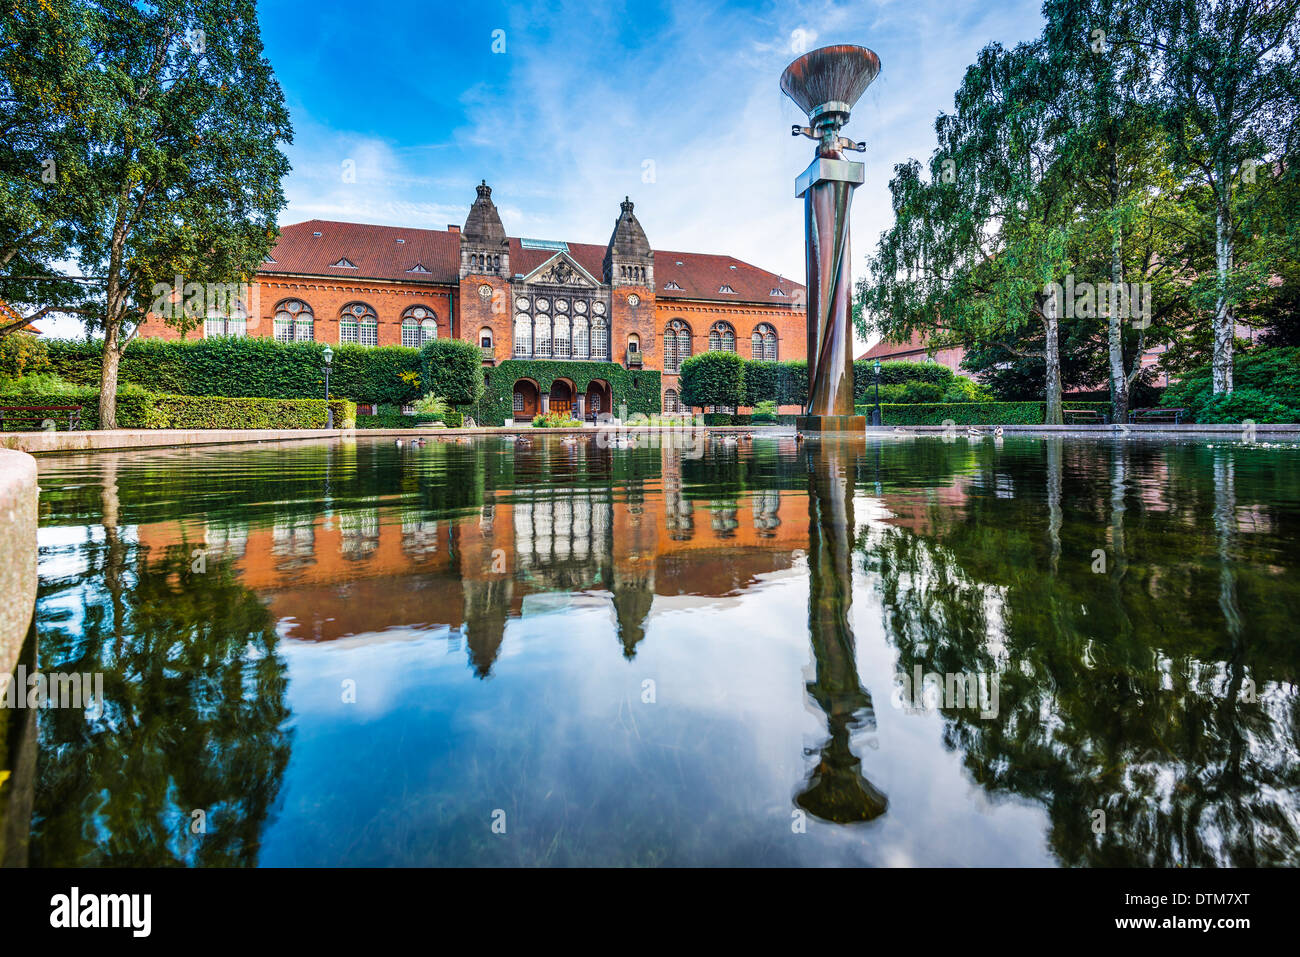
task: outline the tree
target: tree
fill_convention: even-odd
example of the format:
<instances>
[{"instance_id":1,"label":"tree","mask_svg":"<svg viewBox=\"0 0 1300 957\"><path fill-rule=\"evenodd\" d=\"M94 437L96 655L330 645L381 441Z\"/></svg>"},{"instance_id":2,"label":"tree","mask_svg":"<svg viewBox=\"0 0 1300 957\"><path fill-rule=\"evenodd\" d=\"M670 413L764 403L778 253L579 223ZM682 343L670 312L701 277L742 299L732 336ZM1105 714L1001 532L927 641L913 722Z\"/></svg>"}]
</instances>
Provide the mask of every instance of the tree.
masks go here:
<instances>
[{"instance_id":1,"label":"tree","mask_svg":"<svg viewBox=\"0 0 1300 957\"><path fill-rule=\"evenodd\" d=\"M100 394L100 428L116 428L115 403L121 354L159 294L159 286L181 276L186 307L167 311L165 321L182 329L196 326L210 312L246 309L252 304L225 298L233 282L249 282L277 237L276 216L285 204L281 181L289 166L277 144L290 142L292 133L281 90L263 53L253 0L59 0L58 15L69 18L69 39L82 66L71 76L60 75L51 60L63 54L30 35L20 35L18 57L30 59L33 69L59 82L44 102L26 93L28 106L42 114L46 129L54 129L65 110L84 132L80 146L64 163L69 186L64 218L83 273L97 277L97 313L87 325L104 334Z\"/></svg>"},{"instance_id":2,"label":"tree","mask_svg":"<svg viewBox=\"0 0 1300 957\"><path fill-rule=\"evenodd\" d=\"M1047 423L1062 422L1058 314L1048 306L1048 287L1067 273L1066 246L1069 206L1058 193L1063 182L1049 175L1053 158L1048 147L1049 89L1057 80L1045 60L1041 44L1022 44L1010 51L994 43L982 49L956 94L954 114L941 114L936 123L939 144L930 161L929 179L923 179L919 161L897 165L891 187L896 224L882 235L870 264L870 279L858 282L860 334L867 336L869 326L898 342L917 332L924 333L933 347L982 342L998 345L1011 357L1033 354L1015 342L1028 327L1042 328Z\"/></svg>"},{"instance_id":3,"label":"tree","mask_svg":"<svg viewBox=\"0 0 1300 957\"><path fill-rule=\"evenodd\" d=\"M679 384L681 400L686 407L717 407L735 409L746 402L745 379L745 360L736 353L716 351L693 356L682 363Z\"/></svg>"},{"instance_id":4,"label":"tree","mask_svg":"<svg viewBox=\"0 0 1300 957\"><path fill-rule=\"evenodd\" d=\"M84 285L59 273L53 265L70 257L72 235L67 213L73 197L77 158L84 153L85 137L66 92L87 64L89 52L81 21L66 0L49 0L40 4L25 0L5 0L0 5L0 269L0 340L50 313L90 313L95 306Z\"/></svg>"},{"instance_id":5,"label":"tree","mask_svg":"<svg viewBox=\"0 0 1300 957\"><path fill-rule=\"evenodd\" d=\"M1234 337L1237 305L1267 283L1268 264L1256 263L1254 269L1242 269L1236 258L1239 247L1235 195L1241 184L1256 181L1259 165L1272 156L1293 163L1296 156L1296 123L1300 94L1300 0L1173 0L1151 6L1149 45L1156 55L1161 115L1177 160L1191 165L1213 194L1215 250L1212 368L1214 392L1232 392Z\"/></svg>"}]
</instances>

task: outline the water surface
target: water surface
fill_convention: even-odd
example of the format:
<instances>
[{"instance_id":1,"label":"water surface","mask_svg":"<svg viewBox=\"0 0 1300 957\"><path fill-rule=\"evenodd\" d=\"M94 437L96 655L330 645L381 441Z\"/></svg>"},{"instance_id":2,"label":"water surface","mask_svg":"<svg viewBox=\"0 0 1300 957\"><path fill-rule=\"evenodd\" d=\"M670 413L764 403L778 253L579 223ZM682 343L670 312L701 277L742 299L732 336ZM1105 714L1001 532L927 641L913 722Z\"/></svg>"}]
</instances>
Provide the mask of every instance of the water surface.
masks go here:
<instances>
[{"instance_id":1,"label":"water surface","mask_svg":"<svg viewBox=\"0 0 1300 957\"><path fill-rule=\"evenodd\" d=\"M99 716L68 709L39 712L35 766L12 781L32 794L29 863L44 865L1244 865L1300 862L1300 766L1297 762L1300 581L1300 448L1193 442L919 438L804 442L781 434L684 450L492 439L397 447L390 438L41 458L40 592L33 664L48 672L103 672L106 706ZM921 672L996 682L996 701L906 700L897 675Z\"/></svg>"}]
</instances>

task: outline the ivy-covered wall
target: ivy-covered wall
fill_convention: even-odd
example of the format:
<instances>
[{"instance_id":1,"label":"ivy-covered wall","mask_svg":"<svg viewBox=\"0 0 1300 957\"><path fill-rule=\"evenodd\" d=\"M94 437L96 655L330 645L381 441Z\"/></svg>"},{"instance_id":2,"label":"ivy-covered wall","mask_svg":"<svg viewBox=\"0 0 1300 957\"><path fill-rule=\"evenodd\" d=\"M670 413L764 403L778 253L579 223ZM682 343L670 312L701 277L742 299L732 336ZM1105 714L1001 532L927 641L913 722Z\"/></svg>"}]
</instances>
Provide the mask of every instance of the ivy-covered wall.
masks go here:
<instances>
[{"instance_id":1,"label":"ivy-covered wall","mask_svg":"<svg viewBox=\"0 0 1300 957\"><path fill-rule=\"evenodd\" d=\"M475 413L476 422L481 425L503 425L512 415L513 385L519 379L530 379L536 382L541 392L549 392L554 381L561 378L571 380L579 392L585 393L593 380L603 380L609 383L612 393L613 413L618 414L622 405L627 405L627 414L639 413L648 414L661 412L660 372L652 370L629 370L616 363L600 362L530 359L510 359L484 370L486 377L485 390Z\"/></svg>"}]
</instances>

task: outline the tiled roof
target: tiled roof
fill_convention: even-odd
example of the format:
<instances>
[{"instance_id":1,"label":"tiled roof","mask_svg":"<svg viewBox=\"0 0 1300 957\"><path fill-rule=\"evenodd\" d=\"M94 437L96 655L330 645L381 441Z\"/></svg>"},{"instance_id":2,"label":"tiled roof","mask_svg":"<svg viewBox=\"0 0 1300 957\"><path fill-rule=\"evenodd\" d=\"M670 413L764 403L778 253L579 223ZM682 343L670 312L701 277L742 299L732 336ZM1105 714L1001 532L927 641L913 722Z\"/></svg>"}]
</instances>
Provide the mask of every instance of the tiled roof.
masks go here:
<instances>
[{"instance_id":1,"label":"tiled roof","mask_svg":"<svg viewBox=\"0 0 1300 957\"><path fill-rule=\"evenodd\" d=\"M283 227L279 241L261 270L262 274L284 274L377 279L452 285L458 281L460 235L456 232L313 220ZM795 295L804 285L729 256L657 250L653 254L657 298L789 304L803 300ZM554 249L525 247L518 238L509 238L511 272L526 275L555 255ZM569 256L599 281L602 277L606 245L568 243ZM331 265L345 259L357 266L355 270ZM681 290L665 288L670 281L679 285ZM772 295L772 289L783 289L785 296ZM720 291L724 285L736 290L732 294ZM418 265L429 272L411 272Z\"/></svg>"},{"instance_id":2,"label":"tiled roof","mask_svg":"<svg viewBox=\"0 0 1300 957\"><path fill-rule=\"evenodd\" d=\"M879 358L883 360L895 356L913 354L919 352L924 353L928 350L925 340L921 333L914 332L907 343L900 344L882 340L859 356L858 360L872 359Z\"/></svg>"}]
</instances>

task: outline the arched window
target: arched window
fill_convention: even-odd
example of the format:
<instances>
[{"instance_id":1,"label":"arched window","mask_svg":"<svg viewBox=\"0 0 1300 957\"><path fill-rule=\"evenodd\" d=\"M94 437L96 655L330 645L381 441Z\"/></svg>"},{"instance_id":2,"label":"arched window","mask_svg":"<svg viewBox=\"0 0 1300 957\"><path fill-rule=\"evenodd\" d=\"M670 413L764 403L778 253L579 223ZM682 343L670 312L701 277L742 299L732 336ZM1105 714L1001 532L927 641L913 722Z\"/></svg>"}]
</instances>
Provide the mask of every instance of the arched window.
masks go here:
<instances>
[{"instance_id":1,"label":"arched window","mask_svg":"<svg viewBox=\"0 0 1300 957\"><path fill-rule=\"evenodd\" d=\"M569 320L567 316L556 315L554 321L553 354L555 358L569 358Z\"/></svg>"},{"instance_id":2,"label":"arched window","mask_svg":"<svg viewBox=\"0 0 1300 957\"><path fill-rule=\"evenodd\" d=\"M608 360L608 342L607 327L604 318L597 317L593 320L592 329L592 358L599 360Z\"/></svg>"},{"instance_id":3,"label":"arched window","mask_svg":"<svg viewBox=\"0 0 1300 957\"><path fill-rule=\"evenodd\" d=\"M757 326L751 336L752 350L752 356L754 360L777 361L777 338L775 328L765 323Z\"/></svg>"},{"instance_id":4,"label":"arched window","mask_svg":"<svg viewBox=\"0 0 1300 957\"><path fill-rule=\"evenodd\" d=\"M573 341L573 354L575 359L586 359L590 358L589 324L587 318L579 317L574 320Z\"/></svg>"},{"instance_id":5,"label":"arched window","mask_svg":"<svg viewBox=\"0 0 1300 957\"><path fill-rule=\"evenodd\" d=\"M711 326L709 337L709 347L710 351L736 352L736 345L734 328L728 323L720 321Z\"/></svg>"},{"instance_id":6,"label":"arched window","mask_svg":"<svg viewBox=\"0 0 1300 957\"><path fill-rule=\"evenodd\" d=\"M692 355L692 338L690 329L685 322L679 319L674 319L669 322L665 330L664 339L664 367L667 372L678 372L683 361Z\"/></svg>"},{"instance_id":7,"label":"arched window","mask_svg":"<svg viewBox=\"0 0 1300 957\"><path fill-rule=\"evenodd\" d=\"M483 327L479 333L480 346L485 349L492 349L494 344L492 329L489 327Z\"/></svg>"},{"instance_id":8,"label":"arched window","mask_svg":"<svg viewBox=\"0 0 1300 957\"><path fill-rule=\"evenodd\" d=\"M664 395L664 411L667 413L680 413L682 410L678 392L674 389L667 389Z\"/></svg>"},{"instance_id":9,"label":"arched window","mask_svg":"<svg viewBox=\"0 0 1300 957\"><path fill-rule=\"evenodd\" d=\"M314 341L314 317L310 306L303 301L296 299L286 299L276 306L273 322L274 339L279 342Z\"/></svg>"},{"instance_id":10,"label":"arched window","mask_svg":"<svg viewBox=\"0 0 1300 957\"><path fill-rule=\"evenodd\" d=\"M340 343L357 343L368 346L377 346L377 315L369 305L360 302L344 305L340 317Z\"/></svg>"},{"instance_id":11,"label":"arched window","mask_svg":"<svg viewBox=\"0 0 1300 957\"><path fill-rule=\"evenodd\" d=\"M531 318L526 315L520 314L516 316L515 325L513 351L516 357L527 357L531 355L532 343L532 337Z\"/></svg>"},{"instance_id":12,"label":"arched window","mask_svg":"<svg viewBox=\"0 0 1300 957\"><path fill-rule=\"evenodd\" d=\"M534 323L534 355L539 358L551 358L551 338L550 317L542 316L536 319Z\"/></svg>"},{"instance_id":13,"label":"arched window","mask_svg":"<svg viewBox=\"0 0 1300 957\"><path fill-rule=\"evenodd\" d=\"M247 333L247 312L242 302L238 299L228 300L222 305L215 306L209 310L205 318L204 329L205 337L221 336L244 337Z\"/></svg>"},{"instance_id":14,"label":"arched window","mask_svg":"<svg viewBox=\"0 0 1300 957\"><path fill-rule=\"evenodd\" d=\"M628 352L631 354L639 354L639 336L635 334L629 334L627 342L628 344Z\"/></svg>"},{"instance_id":15,"label":"arched window","mask_svg":"<svg viewBox=\"0 0 1300 957\"><path fill-rule=\"evenodd\" d=\"M436 314L430 309L422 305L417 305L408 308L403 314L402 325L402 345L408 347L419 348L427 341L437 338L437 329Z\"/></svg>"}]
</instances>

